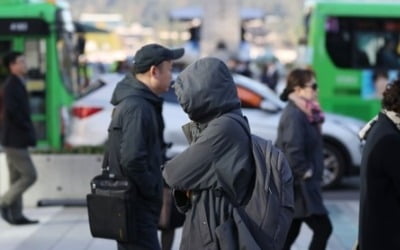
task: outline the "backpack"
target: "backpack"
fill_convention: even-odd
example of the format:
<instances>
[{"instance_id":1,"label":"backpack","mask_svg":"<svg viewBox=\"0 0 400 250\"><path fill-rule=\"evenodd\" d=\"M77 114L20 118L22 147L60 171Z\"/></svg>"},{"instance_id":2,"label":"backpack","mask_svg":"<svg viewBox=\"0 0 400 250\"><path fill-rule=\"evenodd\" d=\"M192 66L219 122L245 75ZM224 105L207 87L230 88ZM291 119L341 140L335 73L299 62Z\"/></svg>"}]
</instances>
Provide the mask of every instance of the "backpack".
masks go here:
<instances>
[{"instance_id":1,"label":"backpack","mask_svg":"<svg viewBox=\"0 0 400 250\"><path fill-rule=\"evenodd\" d=\"M255 172L253 188L249 192L250 197L246 200L245 204L235 204L253 238L261 249L282 249L294 215L294 204L293 179L290 167L284 155L278 148L274 147L271 141L251 134L240 118L236 115L227 114L229 117L239 122L249 136L251 141Z\"/></svg>"}]
</instances>

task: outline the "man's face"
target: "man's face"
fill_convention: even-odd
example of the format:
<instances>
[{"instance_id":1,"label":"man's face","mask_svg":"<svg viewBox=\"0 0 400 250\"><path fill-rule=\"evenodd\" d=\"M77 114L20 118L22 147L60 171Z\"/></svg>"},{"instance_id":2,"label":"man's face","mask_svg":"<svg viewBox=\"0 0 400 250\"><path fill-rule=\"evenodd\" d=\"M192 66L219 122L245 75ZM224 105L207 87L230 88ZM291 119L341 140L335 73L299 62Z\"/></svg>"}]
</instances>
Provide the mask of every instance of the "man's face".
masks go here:
<instances>
[{"instance_id":1,"label":"man's face","mask_svg":"<svg viewBox=\"0 0 400 250\"><path fill-rule=\"evenodd\" d=\"M27 73L27 69L25 57L21 55L22 56L17 57L15 61L16 62L11 63L10 65L10 69L11 73L12 73L19 76L23 76Z\"/></svg>"},{"instance_id":2,"label":"man's face","mask_svg":"<svg viewBox=\"0 0 400 250\"><path fill-rule=\"evenodd\" d=\"M158 95L168 91L172 78L172 72L171 74L172 68L172 61L163 61L161 64L156 67L156 72L154 75L154 87Z\"/></svg>"}]
</instances>

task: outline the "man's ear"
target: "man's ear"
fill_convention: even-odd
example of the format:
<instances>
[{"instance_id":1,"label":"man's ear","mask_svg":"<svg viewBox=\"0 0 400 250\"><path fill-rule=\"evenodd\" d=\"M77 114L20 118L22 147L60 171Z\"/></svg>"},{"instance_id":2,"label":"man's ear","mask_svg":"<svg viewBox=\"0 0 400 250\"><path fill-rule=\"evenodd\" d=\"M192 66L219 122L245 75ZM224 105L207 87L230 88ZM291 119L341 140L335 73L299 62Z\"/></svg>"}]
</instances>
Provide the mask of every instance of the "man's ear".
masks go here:
<instances>
[{"instance_id":1,"label":"man's ear","mask_svg":"<svg viewBox=\"0 0 400 250\"><path fill-rule=\"evenodd\" d=\"M158 68L157 67L153 65L153 66L150 67L150 75L153 77L157 77L159 72Z\"/></svg>"}]
</instances>

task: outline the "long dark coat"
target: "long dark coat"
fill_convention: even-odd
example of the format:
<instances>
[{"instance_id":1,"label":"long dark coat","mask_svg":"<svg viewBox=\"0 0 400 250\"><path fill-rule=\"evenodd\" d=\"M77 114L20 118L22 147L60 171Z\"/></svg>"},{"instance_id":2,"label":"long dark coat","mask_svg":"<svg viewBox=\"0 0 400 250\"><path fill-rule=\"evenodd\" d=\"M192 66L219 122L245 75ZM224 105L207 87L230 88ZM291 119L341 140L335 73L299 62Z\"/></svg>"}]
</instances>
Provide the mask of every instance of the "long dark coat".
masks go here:
<instances>
[{"instance_id":1,"label":"long dark coat","mask_svg":"<svg viewBox=\"0 0 400 250\"><path fill-rule=\"evenodd\" d=\"M1 142L4 147L21 148L25 148L36 145L36 133L30 116L31 114L28 93L22 79L15 75L10 75L5 82L2 91L2 106L2 121Z\"/></svg>"},{"instance_id":2,"label":"long dark coat","mask_svg":"<svg viewBox=\"0 0 400 250\"><path fill-rule=\"evenodd\" d=\"M277 147L281 149L286 156L293 173L295 185L294 184L295 198L295 217L299 218L308 216L314 214L326 214L327 211L323 203L322 196L321 186L323 170L323 155L322 150L323 144L321 134L317 125L309 122L305 113L298 108L292 101L289 101L282 114L278 128L278 134L276 142ZM302 181L303 177L308 169L312 169L313 173L312 177ZM300 207L300 205L307 204L306 208Z\"/></svg>"},{"instance_id":3,"label":"long dark coat","mask_svg":"<svg viewBox=\"0 0 400 250\"><path fill-rule=\"evenodd\" d=\"M391 120L381 113L378 117L377 121L373 126L367 135L365 147L364 146L361 168L361 184L360 203L359 226L359 242L361 250L390 249L400 249L400 131Z\"/></svg>"},{"instance_id":4,"label":"long dark coat","mask_svg":"<svg viewBox=\"0 0 400 250\"><path fill-rule=\"evenodd\" d=\"M137 189L138 193L133 205L135 212L135 219L138 238L135 243L143 247L153 249L154 243L146 241L144 235L149 235L149 231L154 231L158 223L162 201L162 189L163 185L161 171L161 165L163 161L164 140L162 135L164 126L162 118L162 99L150 91L148 87L129 74L122 81L118 83L114 91L111 102L115 107L112 120L109 127L109 140L108 145L110 162L118 162L122 168L123 174L129 178Z\"/></svg>"},{"instance_id":5,"label":"long dark coat","mask_svg":"<svg viewBox=\"0 0 400 250\"><path fill-rule=\"evenodd\" d=\"M193 121L183 128L190 145L185 151L167 163L164 170L163 175L168 185L175 189L175 199L180 208L186 211L186 218L183 229L182 240L180 249L217 249L235 244L238 239L223 237L218 237L216 231L223 232L223 228L234 213L232 204L227 197L231 197L238 203L243 201L250 185L254 171L251 160L250 141L248 136L242 126L231 118L226 116L227 112L241 115L240 104L232 77L223 62L213 58L207 58L200 60L189 66L178 77L175 84L176 93L179 101L185 111ZM216 189L223 189L226 194L221 195ZM190 191L192 195L186 195L186 191Z\"/></svg>"}]
</instances>

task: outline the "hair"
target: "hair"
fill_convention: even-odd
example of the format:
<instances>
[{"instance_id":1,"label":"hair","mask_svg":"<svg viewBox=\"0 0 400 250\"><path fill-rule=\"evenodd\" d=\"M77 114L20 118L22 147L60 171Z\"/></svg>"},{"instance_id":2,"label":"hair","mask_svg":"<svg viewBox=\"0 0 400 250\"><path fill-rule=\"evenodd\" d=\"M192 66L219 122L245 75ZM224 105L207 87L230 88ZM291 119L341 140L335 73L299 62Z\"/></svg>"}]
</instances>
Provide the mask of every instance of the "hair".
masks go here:
<instances>
[{"instance_id":1,"label":"hair","mask_svg":"<svg viewBox=\"0 0 400 250\"><path fill-rule=\"evenodd\" d=\"M314 76L315 78L315 74L312 70L308 69L301 69L297 68L297 69L292 70L289 74L287 78L287 82L286 86L284 90L280 96L281 101L287 101L290 93L294 92L296 86L297 87L304 88L307 82L309 82Z\"/></svg>"},{"instance_id":2,"label":"hair","mask_svg":"<svg viewBox=\"0 0 400 250\"><path fill-rule=\"evenodd\" d=\"M373 73L372 78L374 82L380 77L383 77L387 79L389 78L388 72L386 70L380 69L378 70L377 70Z\"/></svg>"},{"instance_id":3,"label":"hair","mask_svg":"<svg viewBox=\"0 0 400 250\"><path fill-rule=\"evenodd\" d=\"M399 114L400 114L400 79L395 79L392 84L388 84L383 94L382 105L383 108L387 110L395 112Z\"/></svg>"},{"instance_id":4,"label":"hair","mask_svg":"<svg viewBox=\"0 0 400 250\"><path fill-rule=\"evenodd\" d=\"M9 70L10 70L10 65L16 62L17 58L23 55L21 52L13 51L11 51L4 56L3 61L4 66Z\"/></svg>"}]
</instances>

